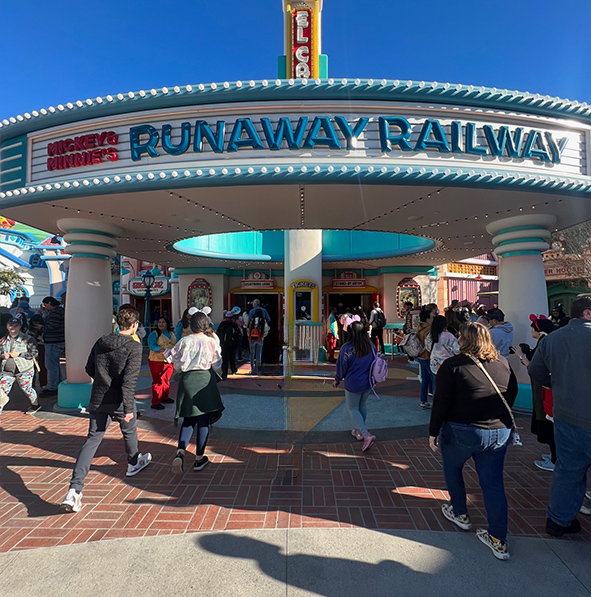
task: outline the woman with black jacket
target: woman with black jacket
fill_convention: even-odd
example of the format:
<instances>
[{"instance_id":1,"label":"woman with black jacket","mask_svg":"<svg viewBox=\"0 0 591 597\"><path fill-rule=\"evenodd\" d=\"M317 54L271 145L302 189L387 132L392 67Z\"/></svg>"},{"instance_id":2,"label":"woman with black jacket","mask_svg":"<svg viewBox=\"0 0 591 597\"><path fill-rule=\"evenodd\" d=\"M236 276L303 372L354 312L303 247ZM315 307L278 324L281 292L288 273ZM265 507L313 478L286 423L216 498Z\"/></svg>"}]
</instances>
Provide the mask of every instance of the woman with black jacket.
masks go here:
<instances>
[{"instance_id":1,"label":"woman with black jacket","mask_svg":"<svg viewBox=\"0 0 591 597\"><path fill-rule=\"evenodd\" d=\"M497 559L508 560L509 554L506 540L507 530L507 501L504 490L503 471L505 455L511 439L514 423L511 408L517 394L517 381L506 359L502 357L492 343L489 332L485 326L477 323L468 323L461 328L459 340L460 354L444 361L438 371L436 388L430 422L429 441L431 449L437 453L437 440L439 436L445 478L451 503L442 505L442 514L462 529L469 530L472 524L467 513L466 493L462 472L466 460L473 458L483 494L489 528L477 530L477 537L490 548Z\"/></svg>"}]
</instances>

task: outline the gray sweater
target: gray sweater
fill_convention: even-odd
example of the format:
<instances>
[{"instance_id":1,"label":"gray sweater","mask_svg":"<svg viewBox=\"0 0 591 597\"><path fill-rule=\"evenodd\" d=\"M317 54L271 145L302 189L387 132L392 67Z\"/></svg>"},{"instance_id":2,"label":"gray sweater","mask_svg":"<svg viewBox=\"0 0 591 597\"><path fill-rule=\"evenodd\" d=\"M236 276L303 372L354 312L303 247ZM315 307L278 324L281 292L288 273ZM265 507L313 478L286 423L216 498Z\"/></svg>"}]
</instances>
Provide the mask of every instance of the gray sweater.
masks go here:
<instances>
[{"instance_id":1,"label":"gray sweater","mask_svg":"<svg viewBox=\"0 0 591 597\"><path fill-rule=\"evenodd\" d=\"M548 335L538 346L528 369L531 378L548 387L552 387L554 399L554 418L591 431L591 321L584 319L571 319L568 325Z\"/></svg>"}]
</instances>

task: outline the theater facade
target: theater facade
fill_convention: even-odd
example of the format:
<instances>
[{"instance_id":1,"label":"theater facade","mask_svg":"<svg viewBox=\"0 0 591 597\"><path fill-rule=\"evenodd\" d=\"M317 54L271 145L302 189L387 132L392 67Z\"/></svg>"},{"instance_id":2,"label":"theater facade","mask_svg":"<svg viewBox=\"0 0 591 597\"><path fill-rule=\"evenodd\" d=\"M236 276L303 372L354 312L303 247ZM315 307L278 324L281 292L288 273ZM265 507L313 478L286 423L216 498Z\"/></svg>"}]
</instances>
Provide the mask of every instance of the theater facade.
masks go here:
<instances>
[{"instance_id":1,"label":"theater facade","mask_svg":"<svg viewBox=\"0 0 591 597\"><path fill-rule=\"evenodd\" d=\"M209 300L218 321L224 309L264 294L276 313L278 343L290 345L298 314L305 305L311 323L322 324L329 307L349 294L364 306L379 297L392 323L398 320L398 299L405 288L416 288L425 303L437 287L437 266L495 252L500 259L498 304L516 328L516 341L529 339L529 314L548 312L542 255L552 231L591 219L590 133L591 105L533 93L448 82L329 77L319 41L320 2L312 0L294 5L285 1L286 47L275 79L189 83L168 88L136 90L70 102L4 119L0 124L0 212L10 218L63 234L70 259L66 316L68 379L59 393L63 404L88 386L83 362L96 337L111 328L110 260L117 254L160 264L173 269L171 291L173 316L191 302Z\"/></svg>"}]
</instances>

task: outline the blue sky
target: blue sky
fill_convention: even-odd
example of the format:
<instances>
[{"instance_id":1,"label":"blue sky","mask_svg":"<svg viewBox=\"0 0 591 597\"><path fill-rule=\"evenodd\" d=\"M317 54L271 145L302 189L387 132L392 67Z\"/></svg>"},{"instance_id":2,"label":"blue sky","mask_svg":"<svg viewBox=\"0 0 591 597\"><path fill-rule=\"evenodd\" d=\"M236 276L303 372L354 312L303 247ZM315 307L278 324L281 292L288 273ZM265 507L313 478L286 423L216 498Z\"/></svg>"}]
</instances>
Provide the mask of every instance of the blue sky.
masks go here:
<instances>
[{"instance_id":1,"label":"blue sky","mask_svg":"<svg viewBox=\"0 0 591 597\"><path fill-rule=\"evenodd\" d=\"M97 3L66 0L56 2L38 1L2 2L2 33L0 37L0 119L47 106L126 91L205 82L277 78L277 56L283 53L283 17L281 0L240 1L236 0L103 0ZM325 0L323 14L323 52L329 55L329 76L336 77L406 79L486 85L591 102L591 1L585 0L562 2L547 0Z\"/></svg>"}]
</instances>

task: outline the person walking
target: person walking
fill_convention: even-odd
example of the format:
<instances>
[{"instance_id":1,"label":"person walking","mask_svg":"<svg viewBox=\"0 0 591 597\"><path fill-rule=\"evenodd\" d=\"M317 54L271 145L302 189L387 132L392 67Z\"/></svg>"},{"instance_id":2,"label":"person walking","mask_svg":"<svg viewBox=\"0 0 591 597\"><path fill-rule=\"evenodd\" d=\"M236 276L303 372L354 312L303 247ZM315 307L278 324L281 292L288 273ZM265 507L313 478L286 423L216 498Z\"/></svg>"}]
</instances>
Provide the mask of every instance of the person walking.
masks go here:
<instances>
[{"instance_id":1,"label":"person walking","mask_svg":"<svg viewBox=\"0 0 591 597\"><path fill-rule=\"evenodd\" d=\"M267 327L270 322L270 317L266 309L260 306L260 300L256 298L253 302L253 306L248 315L248 331L251 371L251 375L259 375L262 364L262 354L264 339L268 333Z\"/></svg>"},{"instance_id":2,"label":"person walking","mask_svg":"<svg viewBox=\"0 0 591 597\"><path fill-rule=\"evenodd\" d=\"M376 351L369 338L363 322L355 321L349 325L348 330L349 340L341 347L337 361L335 379L332 385L336 389L344 379L345 401L355 427L352 431L352 435L359 441L363 441L362 448L363 452L367 451L376 441L376 437L368 431L366 424L367 412L367 401L371 392L370 373L371 367L377 355Z\"/></svg>"},{"instance_id":3,"label":"person walking","mask_svg":"<svg viewBox=\"0 0 591 597\"><path fill-rule=\"evenodd\" d=\"M130 336L136 333L139 325L139 311L128 308L118 312L117 319L119 333L114 332L100 338L93 346L86 365L86 372L93 380L89 408L89 429L87 438L78 455L70 483L70 487L61 505L61 511L66 513L79 511L82 506L82 490L94 456L112 420L116 420L119 424L123 437L128 461L126 476L134 476L147 466L152 458L151 453L139 453L136 422L137 412L134 394L142 360L142 346Z\"/></svg>"},{"instance_id":4,"label":"person walking","mask_svg":"<svg viewBox=\"0 0 591 597\"><path fill-rule=\"evenodd\" d=\"M171 322L165 317L160 317L158 321L156 330L150 333L148 337L148 346L150 350L148 358L148 363L152 378L152 397L151 408L157 410L165 409L164 404L170 404L175 402L169 395L170 383L174 368L165 355L165 351L173 348L176 343L176 337L172 330Z\"/></svg>"},{"instance_id":5,"label":"person walking","mask_svg":"<svg viewBox=\"0 0 591 597\"><path fill-rule=\"evenodd\" d=\"M435 393L435 376L430 366L430 352L426 347L426 343L427 337L431 330L432 321L437 316L437 309L430 308L429 306L424 306L421 310L419 315L420 321L416 333L418 339L424 348L423 352L417 359L419 363L421 376L420 397L420 407L424 409L430 409L432 405L429 401L429 394Z\"/></svg>"},{"instance_id":6,"label":"person walking","mask_svg":"<svg viewBox=\"0 0 591 597\"><path fill-rule=\"evenodd\" d=\"M504 358L508 360L510 353L510 349L513 344L513 325L509 322L505 321L505 316L503 311L498 308L493 308L488 310L484 318L487 320L490 327L490 336L494 345Z\"/></svg>"},{"instance_id":7,"label":"person walking","mask_svg":"<svg viewBox=\"0 0 591 597\"><path fill-rule=\"evenodd\" d=\"M9 395L15 380L32 404L26 412L32 414L38 411L40 407L36 392L33 386L34 371L34 361L38 354L36 343L32 337L22 332L22 318L14 317L7 322L7 333L0 340L0 413L9 400Z\"/></svg>"},{"instance_id":8,"label":"person walking","mask_svg":"<svg viewBox=\"0 0 591 597\"><path fill-rule=\"evenodd\" d=\"M576 516L584 505L587 475L591 466L591 402L590 398L591 374L591 295L581 295L574 300L571 306L571 318L567 325L550 334L539 344L528 369L529 376L544 386L552 388L553 400L554 435L557 459L553 473L550 500L547 511L546 532L556 537L569 533L578 533L582 527Z\"/></svg>"},{"instance_id":9,"label":"person walking","mask_svg":"<svg viewBox=\"0 0 591 597\"><path fill-rule=\"evenodd\" d=\"M380 307L380 303L376 300L373 305L373 308L370 314L369 324L371 328L371 342L376 345L376 350L379 350L379 354L385 354L383 335L383 331L387 321L386 317L383 311Z\"/></svg>"},{"instance_id":10,"label":"person walking","mask_svg":"<svg viewBox=\"0 0 591 597\"><path fill-rule=\"evenodd\" d=\"M60 359L65 347L65 312L59 301L49 295L43 299L41 307L47 314L44 321L44 327L43 336L45 348L45 363L48 373L49 379L48 388L41 393L45 395L53 395L57 393L58 387L63 378L61 370Z\"/></svg>"},{"instance_id":11,"label":"person walking","mask_svg":"<svg viewBox=\"0 0 591 597\"><path fill-rule=\"evenodd\" d=\"M238 323L238 313L232 310L225 313L225 317L218 326L216 333L220 342L222 358L222 379L227 379L229 369L232 375L237 373L236 356L239 342L242 338L240 329Z\"/></svg>"},{"instance_id":12,"label":"person walking","mask_svg":"<svg viewBox=\"0 0 591 597\"><path fill-rule=\"evenodd\" d=\"M467 510L466 492L462 471L467 460L473 458L483 494L489 530L477 529L477 537L492 550L494 557L503 560L509 559L507 539L507 526L508 506L504 488L503 475L504 459L515 425L511 409L517 394L517 381L506 360L494 346L487 328L479 323L467 323L461 328L459 340L460 354L444 361L438 370L437 382L429 428L429 444L434 453L438 451L438 437L446 483L451 502L442 504L442 515L463 530L469 530L472 526Z\"/></svg>"},{"instance_id":13,"label":"person walking","mask_svg":"<svg viewBox=\"0 0 591 597\"><path fill-rule=\"evenodd\" d=\"M532 395L532 410L531 433L535 435L539 443L546 444L550 447L550 454L543 454L541 460L535 460L533 464L542 470L553 472L557 458L554 437L554 426L553 421L547 418L544 407L544 393L551 390L543 387L536 379L531 379ZM537 317L534 314L530 315L531 325L531 336L538 342L533 350L526 343L511 347L524 366L528 367L537 348L547 335L555 331L557 327L551 320L543 317Z\"/></svg>"},{"instance_id":14,"label":"person walking","mask_svg":"<svg viewBox=\"0 0 591 597\"><path fill-rule=\"evenodd\" d=\"M205 453L209 432L209 426L219 420L224 409L219 390L217 386L218 376L214 369L221 367L222 361L220 345L211 334L207 316L200 311L191 316L190 323L193 334L182 338L169 353L175 369L181 372L177 396L176 419L182 417L176 454L173 460L172 469L174 473L182 473L184 470L187 447L196 429L196 459L192 469L198 471L204 468L209 461Z\"/></svg>"}]
</instances>

